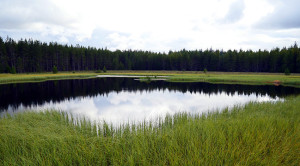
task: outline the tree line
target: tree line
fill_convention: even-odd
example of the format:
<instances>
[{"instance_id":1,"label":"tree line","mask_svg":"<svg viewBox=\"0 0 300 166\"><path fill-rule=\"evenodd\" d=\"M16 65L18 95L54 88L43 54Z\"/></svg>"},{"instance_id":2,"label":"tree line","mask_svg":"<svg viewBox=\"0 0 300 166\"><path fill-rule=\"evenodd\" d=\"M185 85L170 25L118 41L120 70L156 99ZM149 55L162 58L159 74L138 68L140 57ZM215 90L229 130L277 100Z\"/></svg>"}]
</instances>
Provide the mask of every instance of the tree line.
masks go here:
<instances>
[{"instance_id":1,"label":"tree line","mask_svg":"<svg viewBox=\"0 0 300 166\"><path fill-rule=\"evenodd\" d=\"M186 50L163 52L156 52L137 50L120 50L112 51L105 48L98 49L93 47L88 47L59 44L55 42L46 43L30 39L16 41L8 37L4 40L0 36L0 73L14 73L37 72L47 72L52 71L54 66L60 71L102 70L104 68L108 70L160 70L201 71L205 70L212 71L241 72L283 72L287 70L293 73L300 73L300 49L296 43L290 47L278 48L278 47L271 50L260 50L256 51L248 50L215 50L211 49L201 50Z\"/></svg>"}]
</instances>

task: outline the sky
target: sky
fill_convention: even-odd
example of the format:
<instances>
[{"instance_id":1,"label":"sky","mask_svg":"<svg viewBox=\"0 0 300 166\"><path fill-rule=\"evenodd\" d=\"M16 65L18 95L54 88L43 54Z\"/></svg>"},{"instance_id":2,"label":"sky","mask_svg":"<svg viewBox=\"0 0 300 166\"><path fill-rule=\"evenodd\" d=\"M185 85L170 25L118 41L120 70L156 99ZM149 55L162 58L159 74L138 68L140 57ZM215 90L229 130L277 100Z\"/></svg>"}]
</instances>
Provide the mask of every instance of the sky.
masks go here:
<instances>
[{"instance_id":1,"label":"sky","mask_svg":"<svg viewBox=\"0 0 300 166\"><path fill-rule=\"evenodd\" d=\"M89 46L99 48L107 48L111 50L126 50L130 49L135 50L144 50L164 52L171 50L175 51L183 49L193 50L198 49L238 49L251 50L265 49L269 50L276 47L288 47L294 44L295 42L300 43L300 10L298 9L300 5L300 0L0 0L0 36L5 39L8 36L16 40L25 39L30 39L39 40L43 42L57 42L61 44Z\"/></svg>"}]
</instances>

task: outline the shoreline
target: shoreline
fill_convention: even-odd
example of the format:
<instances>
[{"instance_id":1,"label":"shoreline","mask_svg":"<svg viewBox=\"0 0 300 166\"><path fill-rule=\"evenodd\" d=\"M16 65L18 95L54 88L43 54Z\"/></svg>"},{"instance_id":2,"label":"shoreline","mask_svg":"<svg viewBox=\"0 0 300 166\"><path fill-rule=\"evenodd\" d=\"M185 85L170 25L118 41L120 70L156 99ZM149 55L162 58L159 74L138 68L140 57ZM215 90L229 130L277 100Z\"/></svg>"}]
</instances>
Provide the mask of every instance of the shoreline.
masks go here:
<instances>
[{"instance_id":1,"label":"shoreline","mask_svg":"<svg viewBox=\"0 0 300 166\"><path fill-rule=\"evenodd\" d=\"M96 78L107 77L128 77L137 78L141 80L147 79L151 80L155 80L156 78L163 79L170 82L204 82L220 84L234 84L257 85L261 85L288 86L300 88L300 74L294 74L287 76L281 73L252 73L214 72L210 72L204 73L200 71L108 71L105 73L96 73L92 71L88 71L86 72L83 71L74 73L70 72L62 72L57 74L47 73L40 73L18 74L0 74L0 84L25 83L36 82L40 82L52 80L80 79Z\"/></svg>"}]
</instances>

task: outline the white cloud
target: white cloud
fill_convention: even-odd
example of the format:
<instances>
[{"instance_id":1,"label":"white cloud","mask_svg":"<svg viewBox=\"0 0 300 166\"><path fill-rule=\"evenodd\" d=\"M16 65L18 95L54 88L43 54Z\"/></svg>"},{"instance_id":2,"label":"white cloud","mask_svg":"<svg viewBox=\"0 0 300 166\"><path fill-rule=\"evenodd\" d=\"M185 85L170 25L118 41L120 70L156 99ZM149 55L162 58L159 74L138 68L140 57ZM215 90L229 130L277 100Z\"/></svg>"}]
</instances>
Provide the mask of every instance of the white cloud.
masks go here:
<instances>
[{"instance_id":1,"label":"white cloud","mask_svg":"<svg viewBox=\"0 0 300 166\"><path fill-rule=\"evenodd\" d=\"M62 35L59 39L59 42L62 43L66 43L66 45L69 41L67 37L63 36Z\"/></svg>"},{"instance_id":2,"label":"white cloud","mask_svg":"<svg viewBox=\"0 0 300 166\"><path fill-rule=\"evenodd\" d=\"M240 20L243 16L243 12L245 8L245 4L243 0L242 1L240 0L236 0L235 2L231 3L231 4L227 13L225 17L226 18L223 18L225 23L232 23Z\"/></svg>"},{"instance_id":3,"label":"white cloud","mask_svg":"<svg viewBox=\"0 0 300 166\"><path fill-rule=\"evenodd\" d=\"M260 20L257 25L259 28L268 29L300 29L300 21L299 17L300 13L299 7L300 5L300 1L298 0L288 0L282 1L278 0L274 0L269 2L273 4L273 6L274 10Z\"/></svg>"},{"instance_id":4,"label":"white cloud","mask_svg":"<svg viewBox=\"0 0 300 166\"><path fill-rule=\"evenodd\" d=\"M281 36L271 28L262 30L258 30L255 26L263 19L271 20L270 25L274 22L269 18L270 14L279 12L287 7L280 8L278 4L284 4L284 2L276 0L276 4L269 0L212 0L208 1L200 0L114 0L107 1L101 0L47 0L43 1L33 0L0 0L0 34L8 35L17 38L26 37L30 33L36 33L36 39L56 40L60 42L68 42L72 44L80 43L78 44L89 45L99 47L107 47L111 49L138 49L158 51L178 50L183 48L190 49L204 49L208 48L231 49L240 49L238 48L250 49L265 48L270 49L270 45L283 47L292 44L295 38L288 38L282 35L290 36L290 33L284 32ZM289 16L298 17L298 12L290 12ZM294 0L289 0L285 6L291 6L288 4L296 4ZM296 37L299 37L299 32L294 32ZM101 37L97 36L99 33Z\"/></svg>"}]
</instances>

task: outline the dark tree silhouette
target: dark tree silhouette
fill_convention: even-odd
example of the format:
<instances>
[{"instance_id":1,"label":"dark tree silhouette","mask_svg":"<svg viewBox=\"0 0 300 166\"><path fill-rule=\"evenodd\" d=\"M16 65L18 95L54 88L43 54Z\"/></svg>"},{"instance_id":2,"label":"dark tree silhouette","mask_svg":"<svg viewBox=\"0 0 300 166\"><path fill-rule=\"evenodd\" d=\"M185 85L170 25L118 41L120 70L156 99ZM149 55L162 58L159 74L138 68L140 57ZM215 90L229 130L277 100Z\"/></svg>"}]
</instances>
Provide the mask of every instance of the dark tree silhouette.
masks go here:
<instances>
[{"instance_id":1,"label":"dark tree silhouette","mask_svg":"<svg viewBox=\"0 0 300 166\"><path fill-rule=\"evenodd\" d=\"M30 39L21 40L17 42L8 37L5 41L0 37L0 73L9 73L14 69L17 73L30 72L50 72L55 65L59 71L97 70L106 68L108 70L179 70L183 71L187 70L202 71L205 69L209 71L247 72L283 72L287 69L292 73L300 73L300 49L296 43L288 48L275 48L269 51L265 50L251 51L253 50L227 50L229 51L208 49L206 50L183 50L174 52L170 51L166 53L135 50L122 50L111 51L107 49L99 49L91 47L87 47L68 45L62 45L55 42L48 43L44 43Z\"/></svg>"}]
</instances>

